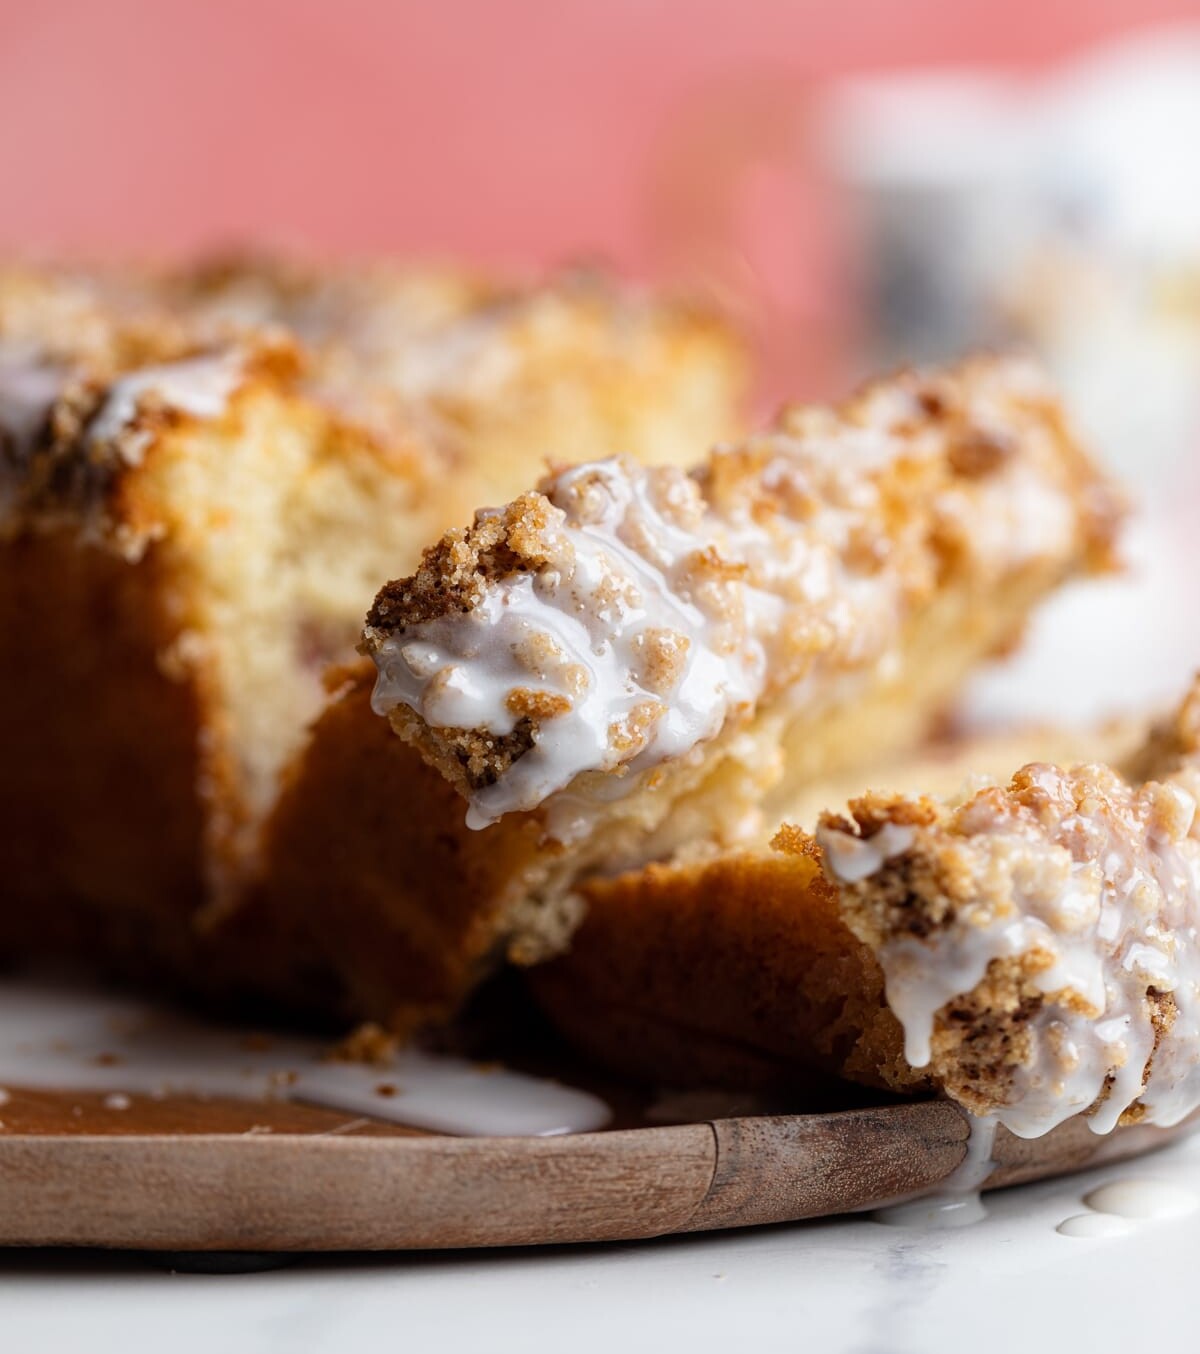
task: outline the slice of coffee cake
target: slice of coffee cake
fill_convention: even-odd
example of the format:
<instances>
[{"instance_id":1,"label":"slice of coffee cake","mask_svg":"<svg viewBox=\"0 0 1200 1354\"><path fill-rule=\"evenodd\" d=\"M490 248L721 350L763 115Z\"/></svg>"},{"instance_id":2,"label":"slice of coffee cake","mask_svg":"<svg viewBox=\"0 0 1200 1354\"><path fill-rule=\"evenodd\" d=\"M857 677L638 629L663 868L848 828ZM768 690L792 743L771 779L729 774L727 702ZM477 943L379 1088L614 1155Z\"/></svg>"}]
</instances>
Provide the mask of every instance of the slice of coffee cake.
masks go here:
<instances>
[{"instance_id":1,"label":"slice of coffee cake","mask_svg":"<svg viewBox=\"0 0 1200 1354\"><path fill-rule=\"evenodd\" d=\"M7 825L0 857L7 906L0 910L0 950L71 949L212 986L244 958L250 988L292 987L311 997L313 965L292 929L244 938L263 918L240 916L232 939L218 923L261 871L260 830L278 794L280 768L297 753L326 698L322 669L350 658L378 584L487 494L509 495L544 467L544 458L620 445L636 455L692 454L737 423L745 367L739 343L720 322L676 303L583 278L516 287L454 269L430 270L393 264L313 266L258 259L203 267L0 267L0 627L8 658L0 721L0 809ZM528 432L521 457L512 454L517 428Z\"/></svg>"},{"instance_id":2,"label":"slice of coffee cake","mask_svg":"<svg viewBox=\"0 0 1200 1354\"><path fill-rule=\"evenodd\" d=\"M1073 441L1053 396L1026 362L979 359L945 371L907 373L869 387L841 409L792 409L768 434L717 451L694 472L642 469L619 459L564 470L506 508L478 514L473 528L448 534L411 578L386 586L371 612L364 642L379 672L373 701L402 738L390 746L370 725L360 675L325 714L292 778L273 830L274 886L312 921L365 1007L402 1024L451 1011L480 973L504 954L526 963L562 948L580 915L579 879L686 852L714 851L748 838L806 784L919 740L971 667L1016 638L1033 603L1068 576L1106 565L1119 508L1110 488ZM360 807L352 848L325 811L331 797Z\"/></svg>"},{"instance_id":3,"label":"slice of coffee cake","mask_svg":"<svg viewBox=\"0 0 1200 1354\"><path fill-rule=\"evenodd\" d=\"M819 1072L902 1093L936 1090L1021 1136L1035 1136L1080 1113L1098 1133L1133 1120L1173 1125L1200 1105L1200 683L1178 713L1130 756L1124 736L1098 738L1092 754L1116 755L1121 764L1032 762L1007 781L991 781L950 799L877 791L854 800L845 814L825 814L814 836L795 826L780 830L770 851L732 853L711 862L657 866L585 885L588 915L567 956L531 973L531 982L558 1026L586 1051L626 1075L678 1084L691 1081L797 1089ZM963 760L983 769L976 747Z\"/></svg>"}]
</instances>

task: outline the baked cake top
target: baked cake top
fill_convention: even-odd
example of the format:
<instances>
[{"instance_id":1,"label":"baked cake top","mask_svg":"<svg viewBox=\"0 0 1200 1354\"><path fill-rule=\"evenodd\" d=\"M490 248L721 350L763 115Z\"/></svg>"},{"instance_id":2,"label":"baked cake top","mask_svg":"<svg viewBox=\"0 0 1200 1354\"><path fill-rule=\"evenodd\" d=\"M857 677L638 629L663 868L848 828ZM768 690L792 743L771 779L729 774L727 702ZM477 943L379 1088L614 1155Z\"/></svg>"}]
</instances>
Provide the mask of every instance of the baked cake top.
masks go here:
<instances>
[{"instance_id":1,"label":"baked cake top","mask_svg":"<svg viewBox=\"0 0 1200 1354\"><path fill-rule=\"evenodd\" d=\"M160 322L148 315L131 322L93 315L88 326L76 331L67 319L46 318L36 330L8 323L0 297L0 532L70 520L89 538L102 539L111 525L105 513L115 486L126 472L139 467L159 432L183 422L222 419L241 390L264 383L289 392L302 366L302 354L284 335L266 332L224 337L164 318ZM130 540L121 547L136 555L145 543Z\"/></svg>"},{"instance_id":2,"label":"baked cake top","mask_svg":"<svg viewBox=\"0 0 1200 1354\"><path fill-rule=\"evenodd\" d=\"M618 458L559 471L505 508L480 511L472 528L447 533L412 577L385 586L369 614L363 642L379 668L375 705L452 778L470 803L468 822L480 827L511 811L533 809L589 772L605 778L597 799L621 795L637 773L694 753L718 732L746 721L764 700L811 698L813 683L865 672L895 659L912 609L949 583L976 590L983 607L991 584L1045 562L1107 559L1120 509L1115 493L1077 447L1040 372L1024 359L979 359L943 371L909 371L867 387L844 407L788 409L772 431L736 446L719 447L697 470L645 469Z\"/></svg>"}]
</instances>

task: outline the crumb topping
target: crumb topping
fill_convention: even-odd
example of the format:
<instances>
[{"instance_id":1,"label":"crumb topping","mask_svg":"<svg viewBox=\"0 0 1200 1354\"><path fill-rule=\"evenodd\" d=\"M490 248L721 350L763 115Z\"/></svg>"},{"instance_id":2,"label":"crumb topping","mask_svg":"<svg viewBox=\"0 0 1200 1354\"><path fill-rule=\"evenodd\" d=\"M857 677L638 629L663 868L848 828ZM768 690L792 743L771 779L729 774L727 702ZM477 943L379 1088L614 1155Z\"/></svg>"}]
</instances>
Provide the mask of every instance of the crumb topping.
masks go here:
<instances>
[{"instance_id":1,"label":"crumb topping","mask_svg":"<svg viewBox=\"0 0 1200 1354\"><path fill-rule=\"evenodd\" d=\"M827 871L840 885L846 922L876 953L886 977L888 1003L904 1026L906 1059L915 1067L932 1066L950 1092L974 1113L991 1115L1020 1136L1037 1136L1077 1113L1088 1112L1091 1128L1102 1133L1133 1118L1170 1126L1200 1106L1200 756L1193 740L1189 752L1175 754L1163 778L1133 786L1110 767L1029 765L1007 787L989 786L957 806L872 795L851 803L849 817L825 816L817 835ZM1200 682L1175 723L1185 731L1200 699Z\"/></svg>"},{"instance_id":2,"label":"crumb topping","mask_svg":"<svg viewBox=\"0 0 1200 1354\"><path fill-rule=\"evenodd\" d=\"M246 382L254 365L265 357L250 346L177 352L172 341L163 340L159 354L163 359L128 369L119 365L121 346L115 332L106 359L4 336L0 328L0 527L26 516L42 517L63 512L78 515L87 535L101 535L108 489L121 469L139 465L158 431L183 417L209 421L223 416L235 391Z\"/></svg>"},{"instance_id":3,"label":"crumb topping","mask_svg":"<svg viewBox=\"0 0 1200 1354\"><path fill-rule=\"evenodd\" d=\"M358 1026L336 1045L329 1049L325 1059L331 1062L354 1063L379 1067L388 1066L395 1062L399 1041L398 1037L374 1022L365 1022Z\"/></svg>"},{"instance_id":4,"label":"crumb topping","mask_svg":"<svg viewBox=\"0 0 1200 1354\"><path fill-rule=\"evenodd\" d=\"M197 311L172 306L165 276L150 268L80 270L0 266L0 531L69 522L87 536L135 554L145 543L111 531L113 495L126 470L140 466L159 433L183 421L221 419L238 389L257 379L294 390L308 358L292 337L277 328L242 328Z\"/></svg>"},{"instance_id":5,"label":"crumb topping","mask_svg":"<svg viewBox=\"0 0 1200 1354\"><path fill-rule=\"evenodd\" d=\"M283 340L268 336L217 345L194 332L187 341L177 326L138 330L137 341L110 319L104 344L97 333L74 349L60 336L38 342L4 330L4 308L0 305L0 531L69 519L87 539L107 542L134 556L145 546L144 539L115 539L110 518L111 496L124 471L141 464L157 436L185 420L210 421L225 417L238 390L259 378L290 385L298 369L298 353Z\"/></svg>"},{"instance_id":6,"label":"crumb topping","mask_svg":"<svg viewBox=\"0 0 1200 1354\"><path fill-rule=\"evenodd\" d=\"M452 532L428 552L417 575L385 586L368 617L363 647L379 668L374 707L385 716L402 708L416 717L392 721L440 764L461 765L462 738L450 749L445 730L505 740L528 719L527 747L515 758L507 745L489 772L457 777L469 800L468 822L481 827L512 811L533 809L586 773L622 773L628 789L642 772L683 755L748 719L764 701L804 700L819 679L897 661L908 618L950 578L982 591L1028 568L1105 556L1121 508L1064 429L1062 416L1036 370L1022 360L978 360L938 373L909 372L870 387L844 408L787 410L773 432L717 451L691 475L671 468L646 469L619 458L560 471L505 508L480 512L469 530ZM547 698L538 710L529 701L534 691Z\"/></svg>"}]
</instances>

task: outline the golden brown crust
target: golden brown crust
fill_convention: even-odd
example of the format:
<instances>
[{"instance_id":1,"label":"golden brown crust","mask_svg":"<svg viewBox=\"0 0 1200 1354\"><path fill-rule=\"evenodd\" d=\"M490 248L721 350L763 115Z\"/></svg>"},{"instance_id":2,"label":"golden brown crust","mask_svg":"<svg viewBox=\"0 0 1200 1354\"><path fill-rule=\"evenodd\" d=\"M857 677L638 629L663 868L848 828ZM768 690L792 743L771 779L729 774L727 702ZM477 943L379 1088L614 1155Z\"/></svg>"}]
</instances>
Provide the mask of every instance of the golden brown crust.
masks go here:
<instances>
[{"instance_id":1,"label":"golden brown crust","mask_svg":"<svg viewBox=\"0 0 1200 1354\"><path fill-rule=\"evenodd\" d=\"M194 686L169 681L157 659L174 637L174 625L161 604L170 591L169 562L152 550L136 569L98 549L66 549L51 535L11 543L0 576L0 632L11 638L0 718L0 797L5 819L0 838L0 869L10 904L0 910L4 952L83 950L94 944L120 966L133 955L185 951L191 916L204 897L204 808L195 795L200 772L197 732L205 716ZM54 679L48 679L42 654L55 654Z\"/></svg>"},{"instance_id":2,"label":"golden brown crust","mask_svg":"<svg viewBox=\"0 0 1200 1354\"><path fill-rule=\"evenodd\" d=\"M882 974L869 949L855 941L840 920L836 890L821 876L816 854L806 847L800 853L768 857L734 854L714 863L675 867L660 866L584 885L587 913L566 957L531 970L527 978L557 1027L593 1059L648 1084L678 1086L711 1084L783 1090L799 1098L815 1076L839 1074L882 1089L910 1092L927 1088L927 1079L903 1062L901 1029L884 1002Z\"/></svg>"},{"instance_id":3,"label":"golden brown crust","mask_svg":"<svg viewBox=\"0 0 1200 1354\"><path fill-rule=\"evenodd\" d=\"M0 876L6 883L0 911L0 954L9 959L65 955L159 990L212 1002L274 1006L279 1011L334 1013L345 1009L336 976L295 929L274 924L264 934L261 916L240 915L217 935L197 933L195 924L210 898L214 873L236 868L212 825L238 803L235 766L212 734L209 683L200 669L181 681L162 661L177 640L179 619L170 605L180 594L169 553L152 547L135 566L99 547L82 547L60 533L39 533L8 544L0 577L0 632L12 638L0 719L4 757L0 759ZM43 659L54 655L53 677L48 679Z\"/></svg>"},{"instance_id":4,"label":"golden brown crust","mask_svg":"<svg viewBox=\"0 0 1200 1354\"><path fill-rule=\"evenodd\" d=\"M472 832L463 825L454 790L370 710L371 669L365 663L335 696L318 721L308 745L292 767L268 831L262 882L250 906L294 921L315 935L350 983L353 1009L403 1032L447 1017L502 950L501 919L519 900L519 890L538 849L536 829Z\"/></svg>"}]
</instances>

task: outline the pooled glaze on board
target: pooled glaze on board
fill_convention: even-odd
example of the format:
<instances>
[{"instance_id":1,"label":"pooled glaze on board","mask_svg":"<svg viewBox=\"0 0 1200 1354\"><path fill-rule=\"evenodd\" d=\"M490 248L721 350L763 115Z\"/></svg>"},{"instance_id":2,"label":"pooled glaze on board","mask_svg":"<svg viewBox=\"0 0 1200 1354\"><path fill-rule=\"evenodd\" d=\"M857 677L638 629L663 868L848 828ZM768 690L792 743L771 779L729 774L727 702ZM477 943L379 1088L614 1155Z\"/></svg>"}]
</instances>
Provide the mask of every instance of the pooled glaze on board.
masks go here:
<instances>
[{"instance_id":1,"label":"pooled glaze on board","mask_svg":"<svg viewBox=\"0 0 1200 1354\"><path fill-rule=\"evenodd\" d=\"M215 1095L246 1099L298 1100L442 1133L467 1136L535 1136L588 1131L604 1127L612 1113L596 1095L497 1066L403 1049L385 1066L328 1060L329 1044L288 1036L256 1036L182 1016L144 1002L44 980L7 978L0 985L0 1086L106 1091L105 1105L115 1113L127 1108L130 1092L160 1097L170 1094Z\"/></svg>"}]
</instances>

